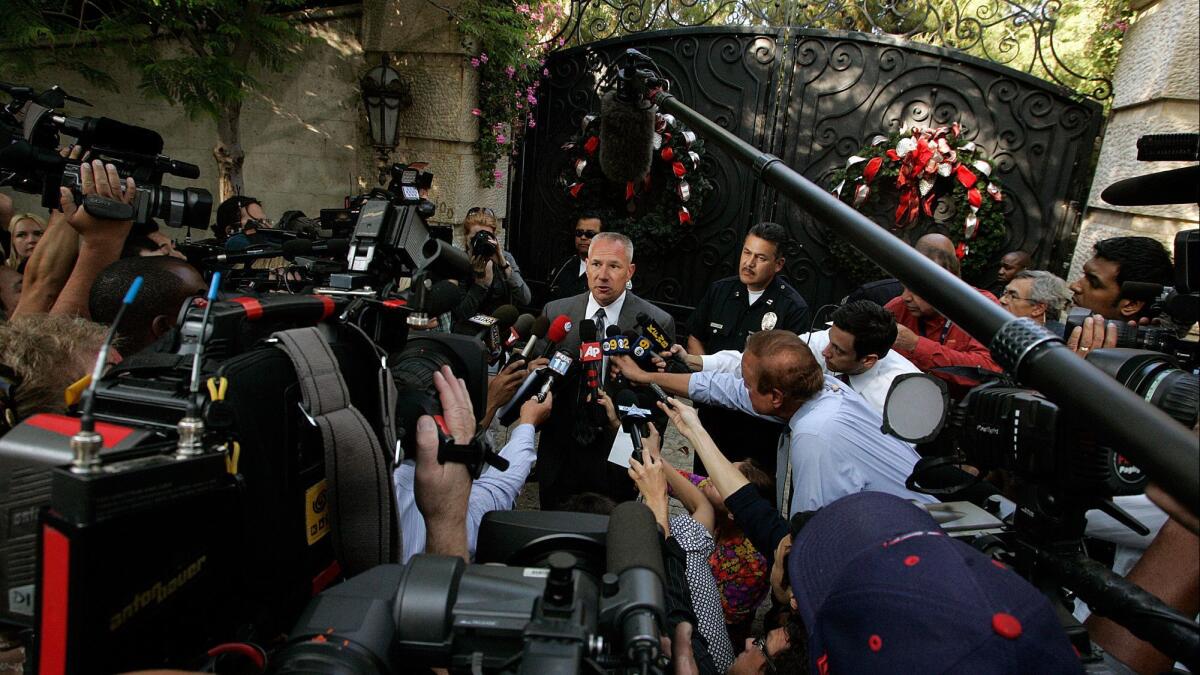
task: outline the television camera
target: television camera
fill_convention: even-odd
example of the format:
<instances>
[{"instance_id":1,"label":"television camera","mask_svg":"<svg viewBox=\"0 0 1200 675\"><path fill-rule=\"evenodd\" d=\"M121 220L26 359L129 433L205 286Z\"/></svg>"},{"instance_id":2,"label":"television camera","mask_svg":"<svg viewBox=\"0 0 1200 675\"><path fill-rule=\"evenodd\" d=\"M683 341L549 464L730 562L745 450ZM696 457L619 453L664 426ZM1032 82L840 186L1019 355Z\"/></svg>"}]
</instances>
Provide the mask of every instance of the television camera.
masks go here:
<instances>
[{"instance_id":1,"label":"television camera","mask_svg":"<svg viewBox=\"0 0 1200 675\"><path fill-rule=\"evenodd\" d=\"M67 101L90 106L84 99L70 96L57 85L39 94L29 87L0 83L0 90L8 94L11 100L0 110L0 183L28 193L41 194L44 208L59 209L61 186L73 191L76 204L84 204L81 194L80 161L59 154L61 135L75 138L77 146L86 151L85 159L98 159L116 166L121 178L133 177L138 195L133 202L133 222L146 225L154 217L170 225L207 228L212 206L212 194L201 188L173 188L162 184L164 174L193 179L200 177L198 166L162 155L163 139L156 131L103 117L70 117L58 111Z\"/></svg>"}]
</instances>

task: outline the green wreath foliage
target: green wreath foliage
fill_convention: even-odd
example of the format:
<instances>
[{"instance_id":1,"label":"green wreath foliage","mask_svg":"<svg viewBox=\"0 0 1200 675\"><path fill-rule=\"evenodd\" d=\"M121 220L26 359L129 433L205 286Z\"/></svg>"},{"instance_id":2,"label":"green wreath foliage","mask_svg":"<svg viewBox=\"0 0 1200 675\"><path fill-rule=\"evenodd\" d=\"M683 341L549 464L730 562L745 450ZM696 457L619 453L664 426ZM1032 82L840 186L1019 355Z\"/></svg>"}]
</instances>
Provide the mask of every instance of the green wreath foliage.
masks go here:
<instances>
[{"instance_id":1,"label":"green wreath foliage","mask_svg":"<svg viewBox=\"0 0 1200 675\"><path fill-rule=\"evenodd\" d=\"M845 166L832 174L829 187L839 198L879 224L902 236L905 230L942 232L957 244L966 246L966 253L960 259L963 279L977 286L989 284L995 260L1001 255L1006 233L1003 203L988 192L987 185L991 182L997 195L1002 195L999 181L978 169L974 163L983 161L994 171L984 153L972 143L961 139L954 126L945 137L957 158L952 164L965 166L977 179L974 187L980 191L982 200L975 214L978 224L973 238L967 238L964 227L967 217L972 214L968 197L969 190L953 172L948 177L933 173L931 192L933 196L932 216L920 207L914 221L897 224L896 210L901 200L901 188L896 185L903 166L903 158L895 159L895 152L901 140L934 130L912 129L886 137L878 136L857 152ZM890 276L845 240L831 228L827 247L840 272L856 285ZM882 160L876 173L869 182L864 176L864 171L876 157ZM861 185L869 187L869 194L861 200L856 199Z\"/></svg>"},{"instance_id":2,"label":"green wreath foliage","mask_svg":"<svg viewBox=\"0 0 1200 675\"><path fill-rule=\"evenodd\" d=\"M630 237L640 255L665 256L678 249L681 238L695 229L702 215L704 201L713 185L700 171L705 155L704 142L670 115L656 114L656 132L661 141L655 148L650 170L645 179L634 183L617 183L608 179L601 170L599 163L599 117L589 115L584 119L581 131L562 147L569 159L560 177L560 184L576 209L600 210L606 214L606 230L622 232Z\"/></svg>"}]
</instances>

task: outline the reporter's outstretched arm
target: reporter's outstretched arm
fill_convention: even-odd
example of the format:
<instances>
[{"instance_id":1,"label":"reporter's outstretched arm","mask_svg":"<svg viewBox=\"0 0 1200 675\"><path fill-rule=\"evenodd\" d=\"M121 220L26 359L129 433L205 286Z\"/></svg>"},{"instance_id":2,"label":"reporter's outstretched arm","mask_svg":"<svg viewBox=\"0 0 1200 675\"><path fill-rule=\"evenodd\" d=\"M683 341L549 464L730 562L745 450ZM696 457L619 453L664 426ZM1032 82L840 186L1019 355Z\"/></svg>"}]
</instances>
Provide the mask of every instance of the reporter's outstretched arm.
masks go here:
<instances>
[{"instance_id":1,"label":"reporter's outstretched arm","mask_svg":"<svg viewBox=\"0 0 1200 675\"><path fill-rule=\"evenodd\" d=\"M664 463L664 473L667 485L691 516L707 530L710 534L714 532L716 519L715 512L711 503L704 495L699 488L677 470L662 459L661 454L661 437L655 426L651 423L649 435L643 439L643 448L656 459Z\"/></svg>"},{"instance_id":2,"label":"reporter's outstretched arm","mask_svg":"<svg viewBox=\"0 0 1200 675\"><path fill-rule=\"evenodd\" d=\"M669 503L666 486L666 480L663 469L663 462L648 454L643 455L644 463L630 457L628 473L637 486L646 505L651 509L659 526L665 536L670 536L669 511Z\"/></svg>"},{"instance_id":3,"label":"reporter's outstretched arm","mask_svg":"<svg viewBox=\"0 0 1200 675\"><path fill-rule=\"evenodd\" d=\"M688 439L708 470L710 478L724 499L745 485L749 484L749 480L730 462L718 448L700 422L695 409L672 399L667 405L660 401L656 404L665 412L684 437Z\"/></svg>"},{"instance_id":4,"label":"reporter's outstretched arm","mask_svg":"<svg viewBox=\"0 0 1200 675\"><path fill-rule=\"evenodd\" d=\"M132 224L132 220L111 220L99 218L89 213L81 204L68 217L67 223L80 235L79 254L71 274L50 311L53 314L67 314L89 318L88 300L93 283L101 271L118 259ZM136 185L131 177L122 182L114 165L96 161L80 163L81 192L85 198L94 195L125 204L132 204L136 196ZM62 202L65 214L70 210L73 200L69 190L62 188Z\"/></svg>"},{"instance_id":5,"label":"reporter's outstretched arm","mask_svg":"<svg viewBox=\"0 0 1200 675\"><path fill-rule=\"evenodd\" d=\"M414 490L417 506L425 520L427 529L426 553L460 556L469 561L466 531L466 516L472 481L466 466L455 462L438 463L439 438L437 426L432 417L426 415L419 419L417 425L417 461ZM443 410L443 418L455 444L468 444L474 436L476 425L465 383L455 377L447 365L433 375Z\"/></svg>"},{"instance_id":6,"label":"reporter's outstretched arm","mask_svg":"<svg viewBox=\"0 0 1200 675\"><path fill-rule=\"evenodd\" d=\"M631 382L638 384L657 384L669 393L682 396L687 396L691 374L679 374L660 372L648 372L643 370L631 357L620 355L609 358L613 372L618 372Z\"/></svg>"}]
</instances>

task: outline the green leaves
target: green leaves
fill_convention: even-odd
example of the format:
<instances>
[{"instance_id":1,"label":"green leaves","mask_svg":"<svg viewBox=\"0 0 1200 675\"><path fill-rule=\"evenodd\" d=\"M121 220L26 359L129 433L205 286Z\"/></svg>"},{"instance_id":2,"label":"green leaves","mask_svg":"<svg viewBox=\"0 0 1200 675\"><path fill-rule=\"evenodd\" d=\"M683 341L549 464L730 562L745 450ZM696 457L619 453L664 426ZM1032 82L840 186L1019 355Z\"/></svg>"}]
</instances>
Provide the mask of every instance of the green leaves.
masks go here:
<instances>
[{"instance_id":1,"label":"green leaves","mask_svg":"<svg viewBox=\"0 0 1200 675\"><path fill-rule=\"evenodd\" d=\"M268 4L260 0L125 0L101 5L81 0L27 0L12 0L14 6L0 26L0 41L32 49L10 52L15 58L0 65L0 75L15 74L29 75L40 65L52 64L73 69L97 85L116 90L118 82L102 66L116 56L129 63L140 74L139 91L181 105L192 118L204 113L218 118L223 107L242 101L257 82L253 74L262 70L279 71L286 67L288 51L302 47L307 37L283 16L268 14L300 5L302 0L276 0ZM50 41L52 49L37 49Z\"/></svg>"}]
</instances>

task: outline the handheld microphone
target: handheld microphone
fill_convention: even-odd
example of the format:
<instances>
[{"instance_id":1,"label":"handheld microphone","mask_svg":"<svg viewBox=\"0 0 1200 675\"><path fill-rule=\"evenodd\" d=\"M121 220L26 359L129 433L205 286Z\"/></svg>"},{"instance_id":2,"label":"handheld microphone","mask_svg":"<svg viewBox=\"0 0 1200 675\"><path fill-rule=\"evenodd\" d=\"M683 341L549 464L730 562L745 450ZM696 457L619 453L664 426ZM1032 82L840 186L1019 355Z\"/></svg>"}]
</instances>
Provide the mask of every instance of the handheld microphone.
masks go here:
<instances>
[{"instance_id":1,"label":"handheld microphone","mask_svg":"<svg viewBox=\"0 0 1200 675\"><path fill-rule=\"evenodd\" d=\"M643 448L641 435L638 424L650 418L651 411L639 407L636 394L627 388L616 393L614 402L623 430L631 436L634 452L634 457L640 461Z\"/></svg>"},{"instance_id":2,"label":"handheld microphone","mask_svg":"<svg viewBox=\"0 0 1200 675\"><path fill-rule=\"evenodd\" d=\"M655 106L639 98L631 99L615 90L606 93L601 97L599 162L602 173L610 180L622 184L642 180L649 172L654 152L653 141L655 130Z\"/></svg>"},{"instance_id":3,"label":"handheld microphone","mask_svg":"<svg viewBox=\"0 0 1200 675\"><path fill-rule=\"evenodd\" d=\"M531 330L531 334L520 353L521 358L528 360L534 349L539 339L543 338L547 335L550 325L550 319L544 315L536 317Z\"/></svg>"},{"instance_id":4,"label":"handheld microphone","mask_svg":"<svg viewBox=\"0 0 1200 675\"><path fill-rule=\"evenodd\" d=\"M329 257L342 257L349 251L348 239L331 239L317 242L307 239L296 239L285 240L282 245L282 256L290 260L299 256L310 255Z\"/></svg>"},{"instance_id":5,"label":"handheld microphone","mask_svg":"<svg viewBox=\"0 0 1200 675\"><path fill-rule=\"evenodd\" d=\"M624 656L632 663L646 665L653 663L659 656L659 629L665 621L663 581L665 577L662 560L661 539L652 512L645 504L631 501L617 505L609 517L606 541L606 572L616 574L618 581L618 593L608 600L621 628Z\"/></svg>"},{"instance_id":6,"label":"handheld microphone","mask_svg":"<svg viewBox=\"0 0 1200 675\"><path fill-rule=\"evenodd\" d=\"M1200 200L1200 165L1167 170L1121 180L1110 185L1101 192L1101 199L1109 204L1125 206L1137 206L1194 203Z\"/></svg>"},{"instance_id":7,"label":"handheld microphone","mask_svg":"<svg viewBox=\"0 0 1200 675\"><path fill-rule=\"evenodd\" d=\"M522 339L526 339L531 336L533 327L535 322L535 317L530 314L526 313L519 316L510 329L510 333L507 337L504 344L505 348L511 349Z\"/></svg>"},{"instance_id":8,"label":"handheld microphone","mask_svg":"<svg viewBox=\"0 0 1200 675\"><path fill-rule=\"evenodd\" d=\"M117 329L126 310L132 303L142 287L144 280L142 276L137 276L131 284L100 348L82 404L79 431L70 439L70 446L73 452L71 471L77 473L89 473L96 470L100 462L98 455L104 440L95 430L95 422L93 413L97 384L103 373Z\"/></svg>"},{"instance_id":9,"label":"handheld microphone","mask_svg":"<svg viewBox=\"0 0 1200 675\"><path fill-rule=\"evenodd\" d=\"M653 368L654 343L647 337L634 330L630 330L625 333L626 339L630 342L629 353L640 366Z\"/></svg>"},{"instance_id":10,"label":"handheld microphone","mask_svg":"<svg viewBox=\"0 0 1200 675\"><path fill-rule=\"evenodd\" d=\"M274 246L260 247L252 247L236 253L230 253L207 257L202 259L202 264L227 264L251 261L266 258L280 257L283 253L283 249Z\"/></svg>"},{"instance_id":11,"label":"handheld microphone","mask_svg":"<svg viewBox=\"0 0 1200 675\"><path fill-rule=\"evenodd\" d=\"M520 315L518 308L510 304L506 304L493 311L493 315L496 320L496 329L500 336L507 338Z\"/></svg>"},{"instance_id":12,"label":"handheld microphone","mask_svg":"<svg viewBox=\"0 0 1200 675\"><path fill-rule=\"evenodd\" d=\"M580 382L584 392L584 401L590 397L591 402L588 406L588 411L592 419L600 417L597 413L598 401L598 393L600 389L600 370L603 360L600 342L597 341L597 334L595 322L589 318L580 322L580 333L581 339L579 360L583 369L583 377Z\"/></svg>"},{"instance_id":13,"label":"handheld microphone","mask_svg":"<svg viewBox=\"0 0 1200 675\"><path fill-rule=\"evenodd\" d=\"M560 314L551 322L546 335L547 344L542 354L543 357L549 357L555 350L558 343L564 340L572 329L572 325L569 317L565 314Z\"/></svg>"},{"instance_id":14,"label":"handheld microphone","mask_svg":"<svg viewBox=\"0 0 1200 675\"><path fill-rule=\"evenodd\" d=\"M432 316L436 317L455 308L461 303L464 293L461 287L448 280L442 280L431 285L428 289L422 284L418 284L414 287L410 296L409 306L413 309L407 319L408 325L417 328L428 328Z\"/></svg>"},{"instance_id":15,"label":"handheld microphone","mask_svg":"<svg viewBox=\"0 0 1200 675\"><path fill-rule=\"evenodd\" d=\"M637 315L638 324L642 327L644 333L656 346L658 351L666 352L671 349L671 342L662 327L644 312ZM692 372L686 361L679 354L673 353L666 359L668 372L688 374Z\"/></svg>"},{"instance_id":16,"label":"handheld microphone","mask_svg":"<svg viewBox=\"0 0 1200 675\"><path fill-rule=\"evenodd\" d=\"M571 366L573 361L569 354L563 351L556 351L546 368L546 379L536 396L539 403L544 402L546 397L557 382L564 377Z\"/></svg>"}]
</instances>

